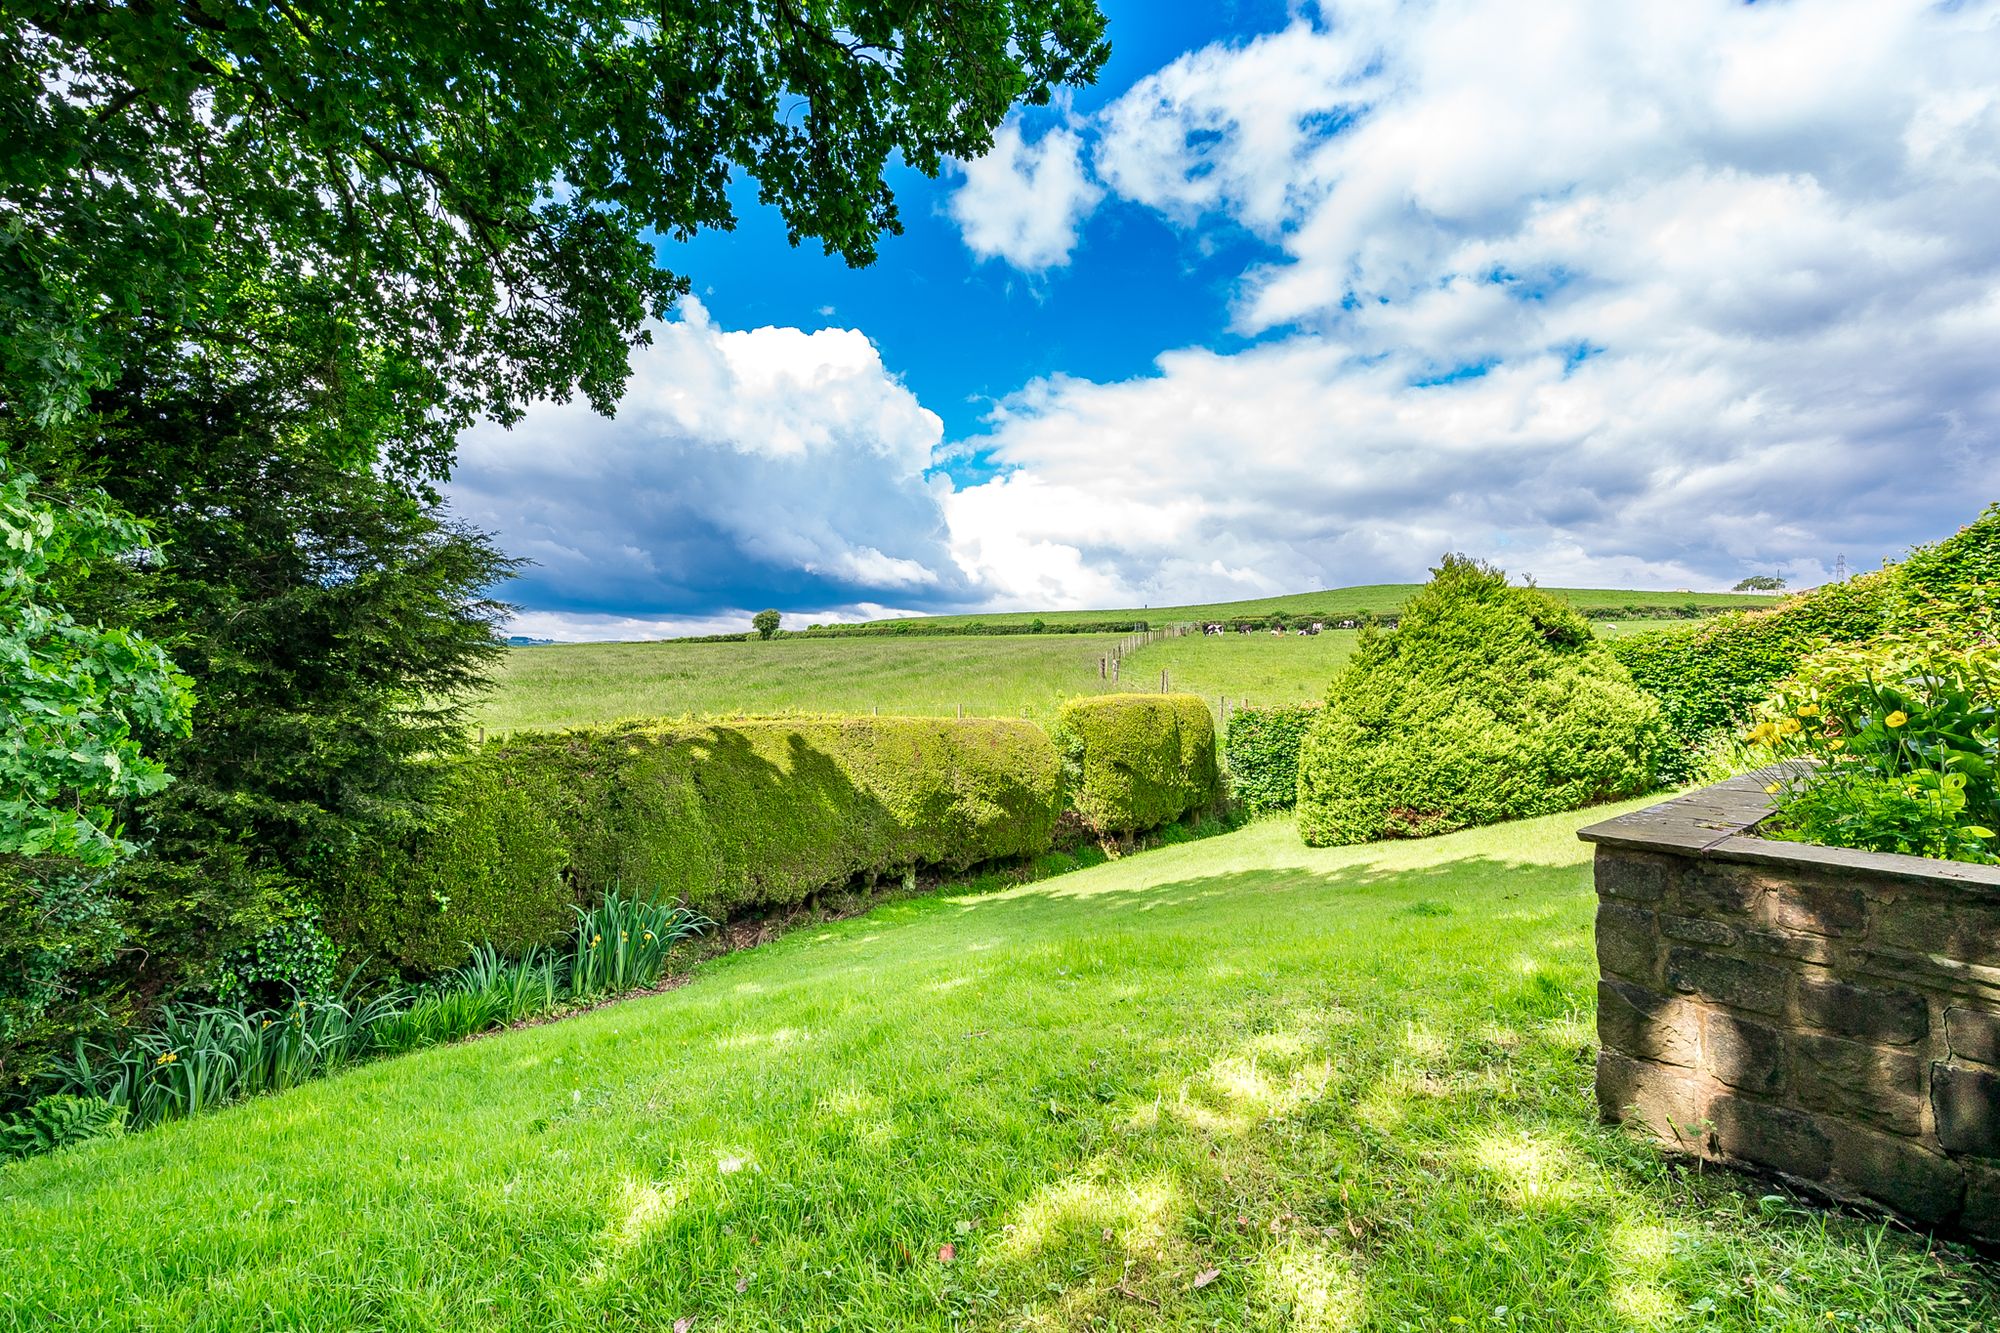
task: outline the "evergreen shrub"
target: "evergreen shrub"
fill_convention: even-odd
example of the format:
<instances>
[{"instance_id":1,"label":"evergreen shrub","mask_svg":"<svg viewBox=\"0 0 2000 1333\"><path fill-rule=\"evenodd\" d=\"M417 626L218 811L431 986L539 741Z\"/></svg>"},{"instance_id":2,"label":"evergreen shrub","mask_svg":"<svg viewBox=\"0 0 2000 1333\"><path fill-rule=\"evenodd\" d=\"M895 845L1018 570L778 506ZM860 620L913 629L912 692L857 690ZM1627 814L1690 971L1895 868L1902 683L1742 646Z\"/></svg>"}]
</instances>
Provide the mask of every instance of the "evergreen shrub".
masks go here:
<instances>
[{"instance_id":1,"label":"evergreen shrub","mask_svg":"<svg viewBox=\"0 0 2000 1333\"><path fill-rule=\"evenodd\" d=\"M1463 557L1448 556L1429 584L1408 602L1394 634L1367 632L1301 747L1297 813L1302 837L1314 846L1443 833L1459 828L1562 810L1646 791L1651 786L1660 733L1659 709L1594 638L1587 621L1566 603L1537 589L1509 587L1502 572Z\"/></svg>"},{"instance_id":2,"label":"evergreen shrub","mask_svg":"<svg viewBox=\"0 0 2000 1333\"><path fill-rule=\"evenodd\" d=\"M1292 808L1297 798L1299 753L1305 734L1320 712L1319 705L1295 706L1245 707L1230 714L1225 730L1225 757L1233 793L1255 812Z\"/></svg>"},{"instance_id":3,"label":"evergreen shrub","mask_svg":"<svg viewBox=\"0 0 2000 1333\"><path fill-rule=\"evenodd\" d=\"M468 942L486 941L509 954L559 939L574 919L574 908L598 903L614 885L684 903L718 920L753 909L797 904L817 891L930 866L958 870L985 861L1048 851L1060 809L1061 769L1055 749L1039 727L1017 720L855 717L748 720L724 723L644 722L555 733L525 733L486 746L464 763L424 831L385 850L329 898L328 916L337 939L418 970L431 971L464 961Z\"/></svg>"},{"instance_id":4,"label":"evergreen shrub","mask_svg":"<svg viewBox=\"0 0 2000 1333\"><path fill-rule=\"evenodd\" d=\"M1113 694L1072 700L1059 711L1052 735L1061 756L1069 806L1085 826L1098 833L1130 833L1158 827L1213 804L1221 792L1214 723L1205 701L1193 695Z\"/></svg>"}]
</instances>

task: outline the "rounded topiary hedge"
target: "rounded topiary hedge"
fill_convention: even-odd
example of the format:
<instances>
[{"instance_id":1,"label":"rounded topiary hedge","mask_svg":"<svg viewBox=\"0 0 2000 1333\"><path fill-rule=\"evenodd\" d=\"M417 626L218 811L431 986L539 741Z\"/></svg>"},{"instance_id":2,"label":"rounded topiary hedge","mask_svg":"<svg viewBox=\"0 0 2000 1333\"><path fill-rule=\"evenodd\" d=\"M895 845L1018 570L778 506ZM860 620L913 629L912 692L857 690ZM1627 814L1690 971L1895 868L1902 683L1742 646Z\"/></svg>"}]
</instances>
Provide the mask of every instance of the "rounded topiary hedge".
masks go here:
<instances>
[{"instance_id":1,"label":"rounded topiary hedge","mask_svg":"<svg viewBox=\"0 0 2000 1333\"><path fill-rule=\"evenodd\" d=\"M1158 827L1216 802L1220 789L1214 723L1205 701L1193 695L1114 694L1073 699L1059 711L1052 736L1062 756L1069 806L1087 827L1098 833L1129 833Z\"/></svg>"},{"instance_id":2,"label":"rounded topiary hedge","mask_svg":"<svg viewBox=\"0 0 2000 1333\"><path fill-rule=\"evenodd\" d=\"M1298 823L1305 842L1319 846L1423 835L1565 809L1645 791L1652 786L1661 732L1658 709L1593 637L1588 623L1564 602L1534 589L1508 587L1503 573L1462 557L1448 557L1429 585L1407 603L1394 634L1366 634L1303 743L1299 762Z\"/></svg>"},{"instance_id":3,"label":"rounded topiary hedge","mask_svg":"<svg viewBox=\"0 0 2000 1333\"><path fill-rule=\"evenodd\" d=\"M592 902L611 886L681 899L713 917L791 903L862 877L1038 854L1049 849L1061 807L1062 765L1046 733L1022 721L871 717L644 724L519 736L484 746L455 772L427 827L398 845L378 850L361 870L330 890L323 904L331 931L345 943L425 972L463 961L467 943L489 941L507 953L556 940L571 925L571 904Z\"/></svg>"},{"instance_id":4,"label":"rounded topiary hedge","mask_svg":"<svg viewBox=\"0 0 2000 1333\"><path fill-rule=\"evenodd\" d=\"M1244 707L1230 714L1225 729L1224 752L1232 793L1253 811L1262 812L1292 808L1297 796L1299 754L1304 737L1321 710L1319 705Z\"/></svg>"}]
</instances>

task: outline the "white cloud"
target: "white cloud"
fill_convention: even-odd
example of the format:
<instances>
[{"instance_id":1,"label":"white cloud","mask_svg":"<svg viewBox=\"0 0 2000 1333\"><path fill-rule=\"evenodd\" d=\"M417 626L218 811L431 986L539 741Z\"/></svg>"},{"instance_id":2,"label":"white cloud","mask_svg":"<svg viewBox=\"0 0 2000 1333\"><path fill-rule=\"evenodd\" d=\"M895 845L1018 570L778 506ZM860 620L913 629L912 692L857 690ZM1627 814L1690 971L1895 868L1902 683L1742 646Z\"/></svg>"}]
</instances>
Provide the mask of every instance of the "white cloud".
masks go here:
<instances>
[{"instance_id":1,"label":"white cloud","mask_svg":"<svg viewBox=\"0 0 2000 1333\"><path fill-rule=\"evenodd\" d=\"M1861 0L1754 6L1711 0L1639 8L1575 0L1343 4L1255 42L1194 52L1138 84L1100 117L1097 172L1111 190L1190 228L1233 223L1267 240L1277 258L1242 277L1235 319L1261 342L1241 352L1173 351L1148 376L1106 385L1062 376L1030 385L1003 405L981 445L1015 473L948 497L953 551L966 576L989 595L1019 601L1071 586L1093 603L1245 595L1243 573L1277 588L1415 575L1442 550L1467 547L1548 582L1712 587L1775 564L1809 577L1840 554L1859 567L1964 520L1995 495L2000 462L2000 83L2000 5Z\"/></svg>"},{"instance_id":2,"label":"white cloud","mask_svg":"<svg viewBox=\"0 0 2000 1333\"><path fill-rule=\"evenodd\" d=\"M775 328L734 331L718 328L699 301L688 299L677 321L653 327L654 345L634 352L632 381L614 420L597 417L582 401L537 406L512 430L486 425L465 435L451 494L457 513L500 536L504 550L537 561L509 593L545 615L613 618L631 625L686 624L684 615L753 599L816 606L852 605L874 594L954 589L961 577L947 549L937 486L925 478L942 425L883 365L874 345L856 330Z\"/></svg>"},{"instance_id":3,"label":"white cloud","mask_svg":"<svg viewBox=\"0 0 2000 1333\"><path fill-rule=\"evenodd\" d=\"M1024 142L1018 122L1009 122L1000 128L988 155L959 165L965 181L952 195L948 206L968 248L982 258L998 258L1023 271L1038 272L1067 264L1076 245L1080 224L1102 197L1104 191L1085 171L1080 137L1065 127L1050 130L1035 145Z\"/></svg>"}]
</instances>

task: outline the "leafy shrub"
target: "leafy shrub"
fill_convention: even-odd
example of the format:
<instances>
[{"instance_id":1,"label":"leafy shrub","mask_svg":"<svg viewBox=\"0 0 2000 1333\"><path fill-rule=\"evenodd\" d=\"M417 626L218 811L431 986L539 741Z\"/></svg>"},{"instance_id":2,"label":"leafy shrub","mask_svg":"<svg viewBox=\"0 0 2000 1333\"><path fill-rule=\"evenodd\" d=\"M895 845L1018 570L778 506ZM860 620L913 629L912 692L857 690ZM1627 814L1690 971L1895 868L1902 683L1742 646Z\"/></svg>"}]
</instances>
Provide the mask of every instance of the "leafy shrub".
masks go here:
<instances>
[{"instance_id":1,"label":"leafy shrub","mask_svg":"<svg viewBox=\"0 0 2000 1333\"><path fill-rule=\"evenodd\" d=\"M324 893L331 932L349 944L429 972L465 957L466 941L489 940L507 954L557 941L573 920L573 908L596 905L615 885L638 883L718 919L749 908L789 905L863 877L897 876L926 865L958 870L979 862L1034 854L1049 847L1060 808L1061 774L1057 754L1044 733L1026 721L872 718L758 720L717 724L648 722L566 732L517 735L466 760L423 831L380 850L358 875Z\"/></svg>"},{"instance_id":2,"label":"leafy shrub","mask_svg":"<svg viewBox=\"0 0 2000 1333\"><path fill-rule=\"evenodd\" d=\"M1233 792L1252 810L1260 812L1293 807L1297 797L1299 751L1307 730L1320 711L1318 706L1242 708L1231 714L1226 725L1225 754Z\"/></svg>"},{"instance_id":3,"label":"leafy shrub","mask_svg":"<svg viewBox=\"0 0 2000 1333\"><path fill-rule=\"evenodd\" d=\"M1352 843L1387 837L1423 836L1479 824L1561 810L1644 791L1652 785L1660 712L1592 636L1588 624L1567 604L1539 590L1508 587L1503 573L1463 557L1448 556L1429 584L1406 604L1394 635L1365 632L1355 655L1331 688L1327 706L1309 730L1299 757L1298 820L1309 845Z\"/></svg>"},{"instance_id":4,"label":"leafy shrub","mask_svg":"<svg viewBox=\"0 0 2000 1333\"><path fill-rule=\"evenodd\" d=\"M124 1128L125 1110L100 1098L55 1094L42 1098L16 1115L0 1123L0 1159L36 1155L119 1134Z\"/></svg>"},{"instance_id":5,"label":"leafy shrub","mask_svg":"<svg viewBox=\"0 0 2000 1333\"><path fill-rule=\"evenodd\" d=\"M1894 633L1864 647L1826 650L1808 660L1796 677L1779 689L1746 739L1758 761L1787 760L1788 776L1772 786L1780 801L1769 830L1786 837L1828 845L1990 863L2000 856L2000 646L2000 621L1983 597L1925 630Z\"/></svg>"},{"instance_id":6,"label":"leafy shrub","mask_svg":"<svg viewBox=\"0 0 2000 1333\"><path fill-rule=\"evenodd\" d=\"M1214 724L1205 701L1192 695L1113 694L1072 700L1060 710L1052 736L1062 756L1068 804L1089 829L1102 833L1127 833L1158 827L1214 803L1220 791Z\"/></svg>"},{"instance_id":7,"label":"leafy shrub","mask_svg":"<svg viewBox=\"0 0 2000 1333\"><path fill-rule=\"evenodd\" d=\"M1671 740L1661 761L1661 780L1676 784L1695 776L1700 752L1719 737L1726 737L1812 654L1830 646L1862 643L1898 627L1913 627L1938 618L1938 604L1948 604L1969 586L2000 586L2000 504L1951 537L1912 552L1901 564L1792 597L1773 609L1724 615L1697 628L1667 630L1619 639L1611 648L1639 686L1660 702Z\"/></svg>"},{"instance_id":8,"label":"leafy shrub","mask_svg":"<svg viewBox=\"0 0 2000 1333\"><path fill-rule=\"evenodd\" d=\"M270 1005L285 996L323 997L333 991L336 979L337 946L311 921L285 921L261 933L252 943L229 957L215 988L216 999L225 1002L246 997Z\"/></svg>"}]
</instances>

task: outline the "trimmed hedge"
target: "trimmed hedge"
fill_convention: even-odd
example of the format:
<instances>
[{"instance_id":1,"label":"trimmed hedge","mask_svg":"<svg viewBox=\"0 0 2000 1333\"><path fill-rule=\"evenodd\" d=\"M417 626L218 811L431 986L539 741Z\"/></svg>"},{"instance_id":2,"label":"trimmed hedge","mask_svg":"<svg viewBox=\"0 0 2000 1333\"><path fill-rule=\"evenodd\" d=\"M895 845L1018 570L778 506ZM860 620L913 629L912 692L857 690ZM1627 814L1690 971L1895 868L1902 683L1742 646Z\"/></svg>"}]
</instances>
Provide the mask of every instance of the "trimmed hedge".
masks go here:
<instances>
[{"instance_id":1,"label":"trimmed hedge","mask_svg":"<svg viewBox=\"0 0 2000 1333\"><path fill-rule=\"evenodd\" d=\"M1299 754L1304 737L1321 710L1318 705L1246 707L1231 713L1226 725L1224 752L1233 792L1254 812L1292 808L1297 798Z\"/></svg>"},{"instance_id":2,"label":"trimmed hedge","mask_svg":"<svg viewBox=\"0 0 2000 1333\"><path fill-rule=\"evenodd\" d=\"M425 972L462 962L467 942L487 941L506 954L556 940L572 921L571 905L593 902L614 884L639 893L662 892L720 919L753 908L788 905L865 876L896 875L929 865L951 869L1048 851L1061 807L1062 771L1055 748L1041 729L1022 721L868 717L697 723L647 723L514 737L487 745L465 763L427 831L382 854L325 902L330 932L343 942Z\"/></svg>"},{"instance_id":3,"label":"trimmed hedge","mask_svg":"<svg viewBox=\"0 0 2000 1333\"><path fill-rule=\"evenodd\" d=\"M1099 833L1127 833L1158 827L1214 803L1221 792L1214 725L1205 700L1191 695L1113 694L1075 699L1060 709L1052 736L1062 757L1069 806L1089 829Z\"/></svg>"},{"instance_id":4,"label":"trimmed hedge","mask_svg":"<svg viewBox=\"0 0 2000 1333\"><path fill-rule=\"evenodd\" d=\"M1328 704L1308 732L1299 760L1298 824L1308 845L1331 845L1435 834L1475 825L1564 810L1649 789L1660 732L1659 710L1594 638L1586 621L1564 602L1534 589L1509 587L1502 573L1461 557L1449 557L1428 586L1409 601L1395 634L1368 633L1330 691Z\"/></svg>"}]
</instances>

